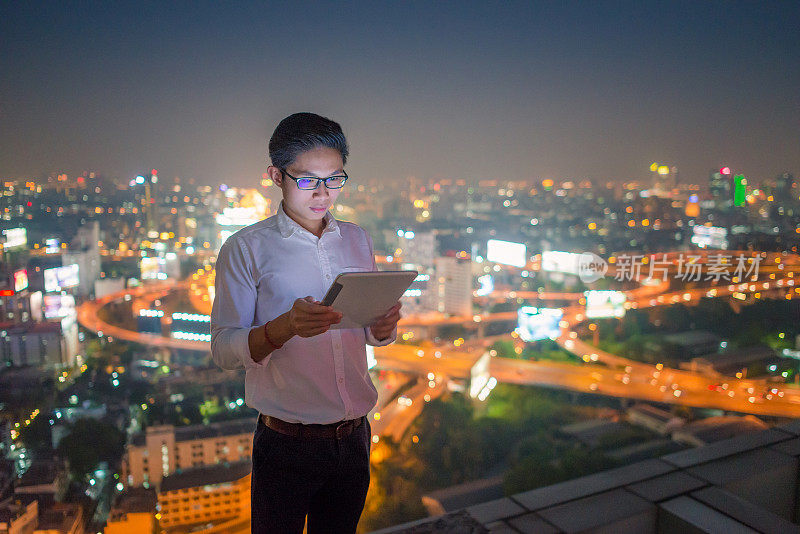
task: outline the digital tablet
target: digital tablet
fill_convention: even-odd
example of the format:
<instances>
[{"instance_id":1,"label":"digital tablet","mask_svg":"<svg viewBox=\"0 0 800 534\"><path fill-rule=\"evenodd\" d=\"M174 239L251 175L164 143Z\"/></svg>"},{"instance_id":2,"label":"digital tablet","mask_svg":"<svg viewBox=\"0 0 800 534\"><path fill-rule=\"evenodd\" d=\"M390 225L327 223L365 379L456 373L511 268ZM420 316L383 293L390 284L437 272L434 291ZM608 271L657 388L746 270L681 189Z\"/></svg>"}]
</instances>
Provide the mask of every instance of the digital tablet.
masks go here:
<instances>
[{"instance_id":1,"label":"digital tablet","mask_svg":"<svg viewBox=\"0 0 800 534\"><path fill-rule=\"evenodd\" d=\"M322 301L323 305L332 306L343 314L341 322L331 326L332 329L357 328L368 326L385 315L399 300L417 276L419 272L411 270L398 271L350 272L338 274Z\"/></svg>"}]
</instances>

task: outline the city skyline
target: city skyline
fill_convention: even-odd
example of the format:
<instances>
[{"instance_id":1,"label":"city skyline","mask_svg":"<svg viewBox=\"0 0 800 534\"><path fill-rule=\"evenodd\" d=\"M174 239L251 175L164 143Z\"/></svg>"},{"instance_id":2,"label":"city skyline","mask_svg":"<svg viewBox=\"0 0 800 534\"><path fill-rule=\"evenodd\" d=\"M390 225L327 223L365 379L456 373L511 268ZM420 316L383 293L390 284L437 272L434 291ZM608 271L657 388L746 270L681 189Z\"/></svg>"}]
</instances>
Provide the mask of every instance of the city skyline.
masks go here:
<instances>
[{"instance_id":1,"label":"city skyline","mask_svg":"<svg viewBox=\"0 0 800 534\"><path fill-rule=\"evenodd\" d=\"M448 521L462 507L492 508L492 498L506 497L572 532L558 517L523 498L529 490L553 496L557 482L585 488L583 476L600 470L604 479L676 458L704 457L735 440L795 440L797 426L782 424L800 415L800 190L792 174L763 185L737 177L731 185L727 168L710 177L707 186L674 187L671 169L655 166L651 181L621 184L561 183L545 180L539 185L497 180L410 180L402 188L388 182L344 187L331 214L368 231L378 270L414 269L416 276L404 296L396 343L348 354L353 364L366 367L378 398L369 412L371 483L358 533L389 527L401 534L405 522L429 516ZM245 389L246 370L221 371L211 356L214 304L225 286L217 260L241 238L283 216L273 187L228 187L175 182L152 171L118 187L95 175L3 181L0 288L0 521L45 530L56 520L76 526L74 532L177 532L200 525L234 534L249 533L252 429L259 411ZM751 516L758 531L766 511L795 521L793 485L778 503L769 483L755 483L737 468L733 480L747 479L752 492L717 486L763 509ZM642 495L642 532L674 532L656 526L656 515L672 508L659 498ZM797 459L772 451L774 474L795 480ZM596 516L580 506L580 520L608 524L620 516ZM327 283L307 287L311 297L322 300ZM337 338L326 332L316 341L321 348ZM275 260L270 251L252 256L256 262ZM750 452L735 460L752 467Z\"/></svg>"},{"instance_id":2,"label":"city skyline","mask_svg":"<svg viewBox=\"0 0 800 534\"><path fill-rule=\"evenodd\" d=\"M775 2L768 5L715 3L554 5L327 5L310 10L307 5L219 6L93 6L69 11L45 4L2 7L0 71L10 73L0 81L0 174L5 179L92 170L127 181L144 167L158 167L160 176L245 186L255 185L265 169L266 141L276 122L293 111L311 110L341 121L353 149L348 170L357 181L449 178L527 180L554 179L645 180L652 161L678 167L682 182L703 183L712 169L727 166L756 180L771 179L783 171L798 173L800 108L796 91L800 69L797 33L800 11L796 4Z\"/></svg>"}]
</instances>

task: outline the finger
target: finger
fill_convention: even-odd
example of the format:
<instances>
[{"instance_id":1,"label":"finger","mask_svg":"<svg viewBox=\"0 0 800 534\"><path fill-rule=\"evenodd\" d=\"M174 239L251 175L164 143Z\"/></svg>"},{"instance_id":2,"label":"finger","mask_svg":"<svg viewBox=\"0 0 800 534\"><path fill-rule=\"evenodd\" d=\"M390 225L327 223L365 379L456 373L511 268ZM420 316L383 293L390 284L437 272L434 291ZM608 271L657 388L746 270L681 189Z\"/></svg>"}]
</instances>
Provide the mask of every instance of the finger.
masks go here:
<instances>
[{"instance_id":1,"label":"finger","mask_svg":"<svg viewBox=\"0 0 800 534\"><path fill-rule=\"evenodd\" d=\"M323 314L333 312L339 314L339 312L337 312L330 306L325 306L315 301L306 300L311 297L307 297L306 299L298 299L297 304L298 309L305 313L312 314Z\"/></svg>"},{"instance_id":2,"label":"finger","mask_svg":"<svg viewBox=\"0 0 800 534\"><path fill-rule=\"evenodd\" d=\"M303 321L297 324L299 329L313 329L318 328L327 327L333 324L336 324L340 321L337 319L335 320L313 321Z\"/></svg>"},{"instance_id":3,"label":"finger","mask_svg":"<svg viewBox=\"0 0 800 534\"><path fill-rule=\"evenodd\" d=\"M385 316L378 320L375 324L386 325L390 324L394 325L399 321L400 317L399 312L395 312L391 314L386 316Z\"/></svg>"},{"instance_id":4,"label":"finger","mask_svg":"<svg viewBox=\"0 0 800 534\"><path fill-rule=\"evenodd\" d=\"M317 323L327 322L331 323L338 322L342 319L342 314L338 312L330 311L323 313L306 313L298 314L297 318L299 322L303 323L308 322L319 322Z\"/></svg>"},{"instance_id":5,"label":"finger","mask_svg":"<svg viewBox=\"0 0 800 534\"><path fill-rule=\"evenodd\" d=\"M377 328L373 329L373 333L376 334L376 337L384 338L387 337L394 332L395 328L393 327L386 327L384 328Z\"/></svg>"},{"instance_id":6,"label":"finger","mask_svg":"<svg viewBox=\"0 0 800 534\"><path fill-rule=\"evenodd\" d=\"M312 297L308 296L301 299L297 299L296 304L299 307L303 309L312 309L318 307L319 305Z\"/></svg>"},{"instance_id":7,"label":"finger","mask_svg":"<svg viewBox=\"0 0 800 534\"><path fill-rule=\"evenodd\" d=\"M383 320L373 324L372 327L384 330L393 330L397 325L397 321Z\"/></svg>"},{"instance_id":8,"label":"finger","mask_svg":"<svg viewBox=\"0 0 800 534\"><path fill-rule=\"evenodd\" d=\"M318 323L314 324L301 325L300 331L305 332L315 332L324 331L331 327L331 323Z\"/></svg>"},{"instance_id":9,"label":"finger","mask_svg":"<svg viewBox=\"0 0 800 534\"><path fill-rule=\"evenodd\" d=\"M298 320L301 322L316 322L320 323L325 322L339 322L342 318L342 314L338 312L332 311L318 314L313 313L309 314L303 314L298 316Z\"/></svg>"},{"instance_id":10,"label":"finger","mask_svg":"<svg viewBox=\"0 0 800 534\"><path fill-rule=\"evenodd\" d=\"M297 299L294 303L293 307L297 310L301 310L305 311L311 308L312 302L308 300L308 297L301 299Z\"/></svg>"},{"instance_id":11,"label":"finger","mask_svg":"<svg viewBox=\"0 0 800 534\"><path fill-rule=\"evenodd\" d=\"M329 330L329 326L323 326L325 327L311 329L303 331L300 335L303 337L310 337L321 334Z\"/></svg>"},{"instance_id":12,"label":"finger","mask_svg":"<svg viewBox=\"0 0 800 534\"><path fill-rule=\"evenodd\" d=\"M386 312L385 317L391 316L391 315L395 314L399 314L399 309L400 311L402 304L399 302L393 306Z\"/></svg>"},{"instance_id":13,"label":"finger","mask_svg":"<svg viewBox=\"0 0 800 534\"><path fill-rule=\"evenodd\" d=\"M375 329L379 329L384 330L389 329L393 329L395 325L395 323L391 322L380 321L373 324L372 327Z\"/></svg>"},{"instance_id":14,"label":"finger","mask_svg":"<svg viewBox=\"0 0 800 534\"><path fill-rule=\"evenodd\" d=\"M384 316L377 319L372 323L373 326L387 324L390 320L389 316Z\"/></svg>"}]
</instances>

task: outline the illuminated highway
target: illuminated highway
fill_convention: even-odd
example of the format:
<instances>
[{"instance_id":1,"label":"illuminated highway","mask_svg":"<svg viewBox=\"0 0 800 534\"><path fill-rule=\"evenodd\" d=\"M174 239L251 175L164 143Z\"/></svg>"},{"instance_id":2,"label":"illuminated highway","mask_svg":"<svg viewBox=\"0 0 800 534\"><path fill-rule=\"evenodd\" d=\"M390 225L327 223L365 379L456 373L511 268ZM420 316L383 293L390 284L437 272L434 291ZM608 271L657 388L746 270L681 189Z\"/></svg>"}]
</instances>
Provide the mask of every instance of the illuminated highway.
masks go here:
<instances>
[{"instance_id":1,"label":"illuminated highway","mask_svg":"<svg viewBox=\"0 0 800 534\"><path fill-rule=\"evenodd\" d=\"M646 364L605 352L578 338L575 328L586 320L584 294L505 290L480 298L487 302L498 302L510 299L545 302L560 302L563 311L562 334L557 340L560 346L581 358L586 363L575 365L544 361L535 362L497 358L490 359L489 373L501 382L544 386L618 397L687 405L762 415L800 417L800 390L786 384L769 384L763 380L735 379ZM373 423L374 434L400 436L421 409L426 395L430 398L442 394L447 378L467 379L474 364L484 353L491 342L497 339L514 339L509 335L437 345L430 344L412 345L400 343L374 349L380 368L414 373L423 377L432 373L437 383L433 388L424 380L407 393L412 406L388 405ZM718 283L682 290L670 290L670 280L645 280L648 273L646 266L641 269L641 276L629 282L641 284L624 292L628 300L624 306L629 309L643 308L680 303L691 304L708 297L734 298L739 300L765 298L772 295L788 299L800 296L800 287L795 287L795 280L800 278L800 256L762 253L758 282ZM201 269L188 280L178 283L161 283L122 292L82 305L78 312L79 321L86 329L119 339L164 347L208 351L207 342L179 340L163 336L134 332L111 325L97 318L99 309L113 301L133 299L134 313L172 291L187 290L193 306L201 313L209 314L213 297L213 271ZM473 328L480 323L517 320L516 311L460 317L445 317L437 313L405 317L399 322L401 330L459 324ZM700 251L681 254L699 256L704 263L716 253L736 257L738 251ZM674 278L681 253L671 253L666 256L667 274ZM616 267L610 264L607 277L614 277ZM540 267L535 262L528 266L534 270Z\"/></svg>"}]
</instances>

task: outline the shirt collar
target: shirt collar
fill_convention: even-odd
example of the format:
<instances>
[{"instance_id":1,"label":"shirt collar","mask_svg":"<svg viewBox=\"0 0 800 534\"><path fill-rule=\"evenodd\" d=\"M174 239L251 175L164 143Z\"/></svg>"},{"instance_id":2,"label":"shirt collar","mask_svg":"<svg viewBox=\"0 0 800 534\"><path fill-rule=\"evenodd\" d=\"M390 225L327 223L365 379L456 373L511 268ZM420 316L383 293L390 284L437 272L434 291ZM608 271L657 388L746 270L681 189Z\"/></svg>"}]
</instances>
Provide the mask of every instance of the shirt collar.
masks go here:
<instances>
[{"instance_id":1,"label":"shirt collar","mask_svg":"<svg viewBox=\"0 0 800 534\"><path fill-rule=\"evenodd\" d=\"M277 220L280 233L283 238L288 238L296 231L300 230L308 232L308 231L288 216L284 210L283 201L281 201L277 214ZM341 238L341 233L339 224L329 211L324 215L325 227L323 231L323 235L329 232L334 232Z\"/></svg>"}]
</instances>

